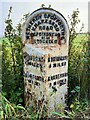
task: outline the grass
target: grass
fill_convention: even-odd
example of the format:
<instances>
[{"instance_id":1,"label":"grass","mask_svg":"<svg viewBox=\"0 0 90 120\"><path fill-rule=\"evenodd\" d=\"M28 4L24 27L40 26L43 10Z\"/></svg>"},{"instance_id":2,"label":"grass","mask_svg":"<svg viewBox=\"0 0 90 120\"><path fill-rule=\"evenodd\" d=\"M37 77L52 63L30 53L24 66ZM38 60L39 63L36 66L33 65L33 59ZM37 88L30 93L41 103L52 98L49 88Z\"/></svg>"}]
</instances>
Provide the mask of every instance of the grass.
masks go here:
<instances>
[{"instance_id":1,"label":"grass","mask_svg":"<svg viewBox=\"0 0 90 120\"><path fill-rule=\"evenodd\" d=\"M88 38L88 34L78 34L74 41L75 48L76 47L82 46L83 42L87 41L85 42L87 42Z\"/></svg>"},{"instance_id":2,"label":"grass","mask_svg":"<svg viewBox=\"0 0 90 120\"><path fill-rule=\"evenodd\" d=\"M5 42L9 43L8 39L4 37L2 38L0 38L0 45L2 45L2 41L7 41Z\"/></svg>"}]
</instances>

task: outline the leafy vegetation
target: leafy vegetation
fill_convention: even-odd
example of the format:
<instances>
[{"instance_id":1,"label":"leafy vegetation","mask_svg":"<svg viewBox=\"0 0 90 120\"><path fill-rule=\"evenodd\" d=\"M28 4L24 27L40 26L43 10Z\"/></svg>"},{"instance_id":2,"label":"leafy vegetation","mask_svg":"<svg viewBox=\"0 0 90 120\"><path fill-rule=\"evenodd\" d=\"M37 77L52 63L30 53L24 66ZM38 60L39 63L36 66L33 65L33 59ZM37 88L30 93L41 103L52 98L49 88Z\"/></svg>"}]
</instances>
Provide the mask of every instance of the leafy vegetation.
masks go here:
<instances>
[{"instance_id":1,"label":"leafy vegetation","mask_svg":"<svg viewBox=\"0 0 90 120\"><path fill-rule=\"evenodd\" d=\"M16 104L21 103L19 104L24 103L23 96L24 98L24 89L23 72L23 63L22 48L21 35L20 37L17 33L16 35L16 31L12 26L12 20L10 19L11 9L13 8L10 8L9 13L7 20L5 20L6 25L5 34L5 38L1 39L3 40L2 45L2 52L3 50L2 59L2 82L3 86L2 88L3 94L10 102L14 102Z\"/></svg>"},{"instance_id":2,"label":"leafy vegetation","mask_svg":"<svg viewBox=\"0 0 90 120\"><path fill-rule=\"evenodd\" d=\"M75 40L72 47L71 55L69 59L69 92L71 92L70 95L71 95L70 100L73 96L73 99L75 95L77 96L78 94L79 99L81 96L81 100L83 98L87 98L88 96L87 92L88 93L87 85L88 87L87 72L88 72L87 69L88 64L86 63L88 62L87 55L87 49L85 48L89 47L87 45L88 38L88 34L79 34L75 39Z\"/></svg>"},{"instance_id":3,"label":"leafy vegetation","mask_svg":"<svg viewBox=\"0 0 90 120\"><path fill-rule=\"evenodd\" d=\"M21 34L22 26L24 23L29 14L30 13L25 14L21 21L17 26L15 30L13 27L12 20L10 17L12 9L12 7L10 7L8 17L5 21L6 25L5 33L5 37L0 39L0 46L2 42L2 51L0 54L0 56L2 52L2 82L0 82L3 86L2 87L2 93L1 97L2 103L2 107L0 107L1 112L0 113L0 119L17 120L22 119L39 120L44 116L45 112L46 111L41 110L35 111L35 107L31 108L26 106L25 108L24 103L24 89L23 70L23 58L22 47L23 47L22 43ZM89 113L90 108L89 104L90 96L90 85L90 75L89 70L90 68L88 67L90 62L89 41L89 34L78 34L76 33L77 27L80 21L78 17L79 13L78 8L77 10L73 12L71 17L69 16L70 31L70 35L69 62L69 67L68 71L69 75L69 85L68 104L68 110L66 110L62 113L59 113L55 112L52 114L57 115L61 118L68 118L75 119L80 118L85 118L90 115L90 111ZM84 26L79 30L81 31L83 27Z\"/></svg>"}]
</instances>

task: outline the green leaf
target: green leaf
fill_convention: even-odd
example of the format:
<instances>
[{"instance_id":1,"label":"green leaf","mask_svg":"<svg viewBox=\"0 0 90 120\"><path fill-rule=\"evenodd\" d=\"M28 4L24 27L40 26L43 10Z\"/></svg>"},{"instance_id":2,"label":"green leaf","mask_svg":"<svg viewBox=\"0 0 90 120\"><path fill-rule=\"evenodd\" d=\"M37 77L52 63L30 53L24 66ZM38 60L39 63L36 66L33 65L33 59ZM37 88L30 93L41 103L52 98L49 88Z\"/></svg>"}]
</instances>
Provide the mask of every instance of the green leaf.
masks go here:
<instances>
[{"instance_id":1,"label":"green leaf","mask_svg":"<svg viewBox=\"0 0 90 120\"><path fill-rule=\"evenodd\" d=\"M72 104L71 103L70 108L73 108L75 106Z\"/></svg>"},{"instance_id":2,"label":"green leaf","mask_svg":"<svg viewBox=\"0 0 90 120\"><path fill-rule=\"evenodd\" d=\"M23 100L21 97L19 100L20 103L24 101Z\"/></svg>"},{"instance_id":3,"label":"green leaf","mask_svg":"<svg viewBox=\"0 0 90 120\"><path fill-rule=\"evenodd\" d=\"M58 116L66 118L70 118L63 113L53 112L52 114L58 115Z\"/></svg>"},{"instance_id":4,"label":"green leaf","mask_svg":"<svg viewBox=\"0 0 90 120\"><path fill-rule=\"evenodd\" d=\"M6 104L5 108L5 112L7 116L8 114L8 104Z\"/></svg>"},{"instance_id":5,"label":"green leaf","mask_svg":"<svg viewBox=\"0 0 90 120\"><path fill-rule=\"evenodd\" d=\"M4 111L0 111L0 119L4 119Z\"/></svg>"},{"instance_id":6,"label":"green leaf","mask_svg":"<svg viewBox=\"0 0 90 120\"><path fill-rule=\"evenodd\" d=\"M22 106L17 105L16 107L19 109L24 110L26 109Z\"/></svg>"}]
</instances>

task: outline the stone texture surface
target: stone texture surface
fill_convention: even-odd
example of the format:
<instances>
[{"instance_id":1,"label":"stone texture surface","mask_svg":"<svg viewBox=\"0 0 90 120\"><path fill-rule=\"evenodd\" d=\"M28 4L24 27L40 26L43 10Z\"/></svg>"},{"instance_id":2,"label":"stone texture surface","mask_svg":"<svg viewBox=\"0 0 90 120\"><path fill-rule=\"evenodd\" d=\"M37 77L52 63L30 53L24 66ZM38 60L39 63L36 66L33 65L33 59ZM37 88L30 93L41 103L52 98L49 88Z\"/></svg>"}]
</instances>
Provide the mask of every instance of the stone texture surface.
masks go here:
<instances>
[{"instance_id":1,"label":"stone texture surface","mask_svg":"<svg viewBox=\"0 0 90 120\"><path fill-rule=\"evenodd\" d=\"M65 106L66 106L66 102L68 89L68 40L68 32L69 32L67 23L65 19L64 19L62 15L52 9L44 9L44 8L36 11L29 17L25 24L23 31L23 42L24 46L23 50L24 56L24 72L25 90L26 104L34 106L35 104L37 110L38 109L47 109L49 115L52 114L53 111L63 111ZM42 21L42 20L45 21L47 20L48 21L54 22L55 25L51 25L51 23L43 23L41 24L37 23ZM55 17L55 21L51 16ZM60 21L62 21L62 23L59 24ZM47 18L48 15L48 20Z\"/></svg>"}]
</instances>

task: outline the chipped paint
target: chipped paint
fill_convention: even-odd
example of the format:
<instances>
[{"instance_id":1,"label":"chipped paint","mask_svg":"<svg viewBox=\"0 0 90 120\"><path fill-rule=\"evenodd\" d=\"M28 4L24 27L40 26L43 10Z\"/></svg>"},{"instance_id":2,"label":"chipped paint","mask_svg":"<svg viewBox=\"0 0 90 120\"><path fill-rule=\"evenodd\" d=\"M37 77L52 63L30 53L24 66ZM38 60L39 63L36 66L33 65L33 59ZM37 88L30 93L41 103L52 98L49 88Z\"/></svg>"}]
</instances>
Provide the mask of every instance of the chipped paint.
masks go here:
<instances>
[{"instance_id":1,"label":"chipped paint","mask_svg":"<svg viewBox=\"0 0 90 120\"><path fill-rule=\"evenodd\" d=\"M25 23L23 30L23 42L24 46L23 50L24 56L24 74L25 88L25 92L26 104L30 105L34 103L33 96L35 97L37 106L43 105L43 104L47 106L48 115L50 115L53 111L57 111L60 110L61 105L63 109L66 105L66 103L68 88L68 48L69 36L69 32L68 25L64 17L58 12L50 8L40 8L32 13L28 18Z\"/></svg>"}]
</instances>

